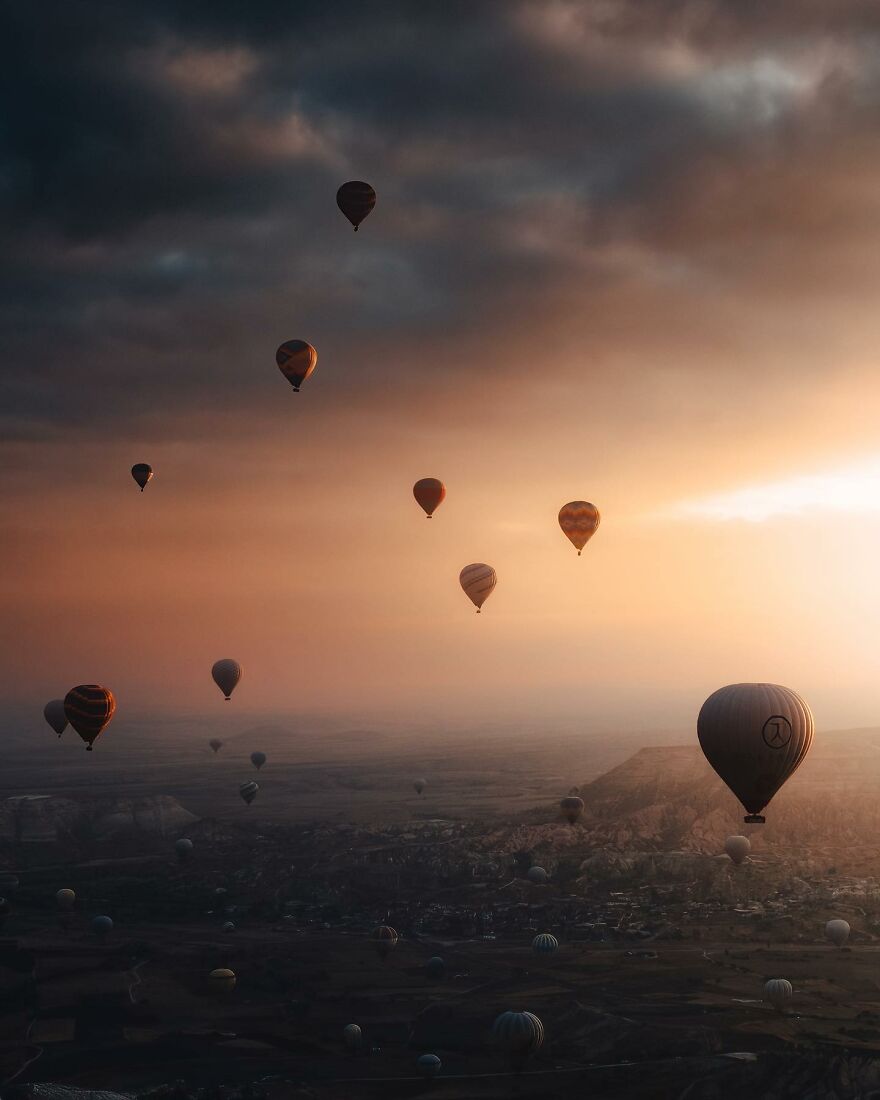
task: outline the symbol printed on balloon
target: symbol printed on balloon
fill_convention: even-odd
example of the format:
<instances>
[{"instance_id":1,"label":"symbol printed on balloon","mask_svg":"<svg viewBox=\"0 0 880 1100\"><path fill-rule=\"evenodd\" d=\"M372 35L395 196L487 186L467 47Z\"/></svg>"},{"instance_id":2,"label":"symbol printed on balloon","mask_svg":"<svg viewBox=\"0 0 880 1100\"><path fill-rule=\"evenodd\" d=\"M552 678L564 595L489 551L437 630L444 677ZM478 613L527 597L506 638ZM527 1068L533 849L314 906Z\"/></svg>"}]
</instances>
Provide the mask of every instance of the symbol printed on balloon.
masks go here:
<instances>
[{"instance_id":1,"label":"symbol printed on balloon","mask_svg":"<svg viewBox=\"0 0 880 1100\"><path fill-rule=\"evenodd\" d=\"M766 745L771 748L783 748L788 744L792 736L792 728L789 719L784 716L774 715L766 720L762 729L762 736Z\"/></svg>"}]
</instances>

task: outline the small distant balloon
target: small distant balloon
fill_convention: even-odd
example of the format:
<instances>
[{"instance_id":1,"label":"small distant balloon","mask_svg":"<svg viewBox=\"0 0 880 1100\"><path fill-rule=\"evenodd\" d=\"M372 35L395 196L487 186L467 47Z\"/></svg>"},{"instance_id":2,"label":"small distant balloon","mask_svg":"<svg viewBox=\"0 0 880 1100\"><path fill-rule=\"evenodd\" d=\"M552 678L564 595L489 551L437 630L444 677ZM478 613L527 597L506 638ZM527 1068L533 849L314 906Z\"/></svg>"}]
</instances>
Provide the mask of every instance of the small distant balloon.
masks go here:
<instances>
[{"instance_id":1,"label":"small distant balloon","mask_svg":"<svg viewBox=\"0 0 880 1100\"><path fill-rule=\"evenodd\" d=\"M580 818L584 811L584 802L579 796L570 795L563 798L560 802L560 811L567 822L571 825L575 824Z\"/></svg>"},{"instance_id":2,"label":"small distant balloon","mask_svg":"<svg viewBox=\"0 0 880 1100\"><path fill-rule=\"evenodd\" d=\"M532 949L537 954L551 954L556 952L560 946L555 936L549 933L543 933L536 936L532 942Z\"/></svg>"},{"instance_id":3,"label":"small distant balloon","mask_svg":"<svg viewBox=\"0 0 880 1100\"><path fill-rule=\"evenodd\" d=\"M461 572L459 577L461 586L465 593L477 609L477 614L481 613L481 606L493 591L497 582L497 577L494 568L483 563L475 563L465 567Z\"/></svg>"},{"instance_id":4,"label":"small distant balloon","mask_svg":"<svg viewBox=\"0 0 880 1100\"><path fill-rule=\"evenodd\" d=\"M356 1050L360 1047L362 1040L362 1030L359 1025L350 1022L343 1030L343 1040L346 1046L352 1050Z\"/></svg>"},{"instance_id":5,"label":"small distant balloon","mask_svg":"<svg viewBox=\"0 0 880 1100\"><path fill-rule=\"evenodd\" d=\"M100 939L106 938L112 931L114 927L114 922L109 916L103 915L99 915L93 918L91 926L94 934Z\"/></svg>"},{"instance_id":6,"label":"small distant balloon","mask_svg":"<svg viewBox=\"0 0 880 1100\"><path fill-rule=\"evenodd\" d=\"M764 1000L769 1003L778 1011L782 1012L791 1003L793 996L793 987L787 979L769 979L764 986Z\"/></svg>"},{"instance_id":7,"label":"small distant balloon","mask_svg":"<svg viewBox=\"0 0 880 1100\"><path fill-rule=\"evenodd\" d=\"M442 481L429 477L417 481L412 489L416 501L425 512L428 519L432 518L433 513L445 499L446 489Z\"/></svg>"},{"instance_id":8,"label":"small distant balloon","mask_svg":"<svg viewBox=\"0 0 880 1100\"><path fill-rule=\"evenodd\" d=\"M215 754L222 748L223 744L222 740L214 738L208 741L210 747Z\"/></svg>"},{"instance_id":9,"label":"small distant balloon","mask_svg":"<svg viewBox=\"0 0 880 1100\"><path fill-rule=\"evenodd\" d=\"M92 751L94 743L113 718L116 708L116 700L111 690L92 684L75 687L65 696L64 707L66 719L86 744L88 751Z\"/></svg>"},{"instance_id":10,"label":"small distant balloon","mask_svg":"<svg viewBox=\"0 0 880 1100\"><path fill-rule=\"evenodd\" d=\"M398 943L398 933L389 926L383 925L376 928L372 934L372 938L378 954L380 958L384 960Z\"/></svg>"},{"instance_id":11,"label":"small distant balloon","mask_svg":"<svg viewBox=\"0 0 880 1100\"><path fill-rule=\"evenodd\" d=\"M301 386L313 372L317 363L317 351L312 345L302 340L295 339L281 343L276 352L276 363L284 376L292 386L295 392L299 392Z\"/></svg>"},{"instance_id":12,"label":"small distant balloon","mask_svg":"<svg viewBox=\"0 0 880 1100\"><path fill-rule=\"evenodd\" d=\"M439 956L434 956L429 959L426 965L426 973L429 978L436 979L442 978L445 973L445 962L443 958Z\"/></svg>"},{"instance_id":13,"label":"small distant balloon","mask_svg":"<svg viewBox=\"0 0 880 1100\"><path fill-rule=\"evenodd\" d=\"M236 925L231 921L225 921L221 926L221 930L225 933L231 933L235 931Z\"/></svg>"},{"instance_id":14,"label":"small distant balloon","mask_svg":"<svg viewBox=\"0 0 880 1100\"><path fill-rule=\"evenodd\" d=\"M849 937L851 929L849 924L846 920L840 919L833 919L828 921L825 927L825 933L829 940L837 947L843 947L846 943Z\"/></svg>"},{"instance_id":15,"label":"small distant balloon","mask_svg":"<svg viewBox=\"0 0 880 1100\"><path fill-rule=\"evenodd\" d=\"M226 701L230 700L231 695L241 678L242 674L242 667L235 659L220 659L212 667L212 676L214 681L223 693Z\"/></svg>"},{"instance_id":16,"label":"small distant balloon","mask_svg":"<svg viewBox=\"0 0 880 1100\"><path fill-rule=\"evenodd\" d=\"M54 699L47 703L44 709L44 717L60 739L68 723L65 711L65 703L63 699Z\"/></svg>"},{"instance_id":17,"label":"small distant balloon","mask_svg":"<svg viewBox=\"0 0 880 1100\"><path fill-rule=\"evenodd\" d=\"M600 513L594 505L585 501L573 501L563 506L558 515L558 521L563 532L575 547L580 557L583 548L597 530L600 522Z\"/></svg>"},{"instance_id":18,"label":"small distant balloon","mask_svg":"<svg viewBox=\"0 0 880 1100\"><path fill-rule=\"evenodd\" d=\"M739 835L727 837L724 845L725 851L735 865L740 865L746 861L751 851L751 844L749 838Z\"/></svg>"},{"instance_id":19,"label":"small distant balloon","mask_svg":"<svg viewBox=\"0 0 880 1100\"><path fill-rule=\"evenodd\" d=\"M235 973L231 970L227 968L216 968L209 973L208 978L208 985L211 992L217 995L226 995L231 993L235 988L237 980Z\"/></svg>"},{"instance_id":20,"label":"small distant balloon","mask_svg":"<svg viewBox=\"0 0 880 1100\"><path fill-rule=\"evenodd\" d=\"M175 852L179 861L182 863L188 862L192 855L194 850L194 845L191 839L187 838L180 838L175 843Z\"/></svg>"},{"instance_id":21,"label":"small distant balloon","mask_svg":"<svg viewBox=\"0 0 880 1100\"><path fill-rule=\"evenodd\" d=\"M141 492L143 492L147 484L153 478L153 469L148 463L137 463L131 467L131 475L140 488Z\"/></svg>"},{"instance_id":22,"label":"small distant balloon","mask_svg":"<svg viewBox=\"0 0 880 1100\"><path fill-rule=\"evenodd\" d=\"M69 911L74 907L76 900L76 895L73 889L67 888L62 888L57 891L55 895L56 903L58 907L61 911Z\"/></svg>"},{"instance_id":23,"label":"small distant balloon","mask_svg":"<svg viewBox=\"0 0 880 1100\"><path fill-rule=\"evenodd\" d=\"M357 232L361 223L375 207L377 196L372 186L362 181L348 181L339 187L336 197L338 207Z\"/></svg>"},{"instance_id":24,"label":"small distant balloon","mask_svg":"<svg viewBox=\"0 0 880 1100\"><path fill-rule=\"evenodd\" d=\"M431 1079L437 1076L442 1067L441 1059L437 1056L433 1054L423 1054L417 1060L417 1068L423 1078Z\"/></svg>"},{"instance_id":25,"label":"small distant balloon","mask_svg":"<svg viewBox=\"0 0 880 1100\"><path fill-rule=\"evenodd\" d=\"M250 759L252 763L257 770L260 770L267 760L266 754L262 752L256 751L250 754Z\"/></svg>"},{"instance_id":26,"label":"small distant balloon","mask_svg":"<svg viewBox=\"0 0 880 1100\"><path fill-rule=\"evenodd\" d=\"M423 778L418 778L413 782L413 786L417 794L421 795L427 786L427 781Z\"/></svg>"},{"instance_id":27,"label":"small distant balloon","mask_svg":"<svg viewBox=\"0 0 880 1100\"><path fill-rule=\"evenodd\" d=\"M527 873L527 878L531 883L541 885L546 883L549 879L548 872L541 866L535 865L530 867Z\"/></svg>"},{"instance_id":28,"label":"small distant balloon","mask_svg":"<svg viewBox=\"0 0 880 1100\"><path fill-rule=\"evenodd\" d=\"M250 781L240 785L239 792L241 797L248 806L254 801L259 789L259 785L254 781Z\"/></svg>"}]
</instances>

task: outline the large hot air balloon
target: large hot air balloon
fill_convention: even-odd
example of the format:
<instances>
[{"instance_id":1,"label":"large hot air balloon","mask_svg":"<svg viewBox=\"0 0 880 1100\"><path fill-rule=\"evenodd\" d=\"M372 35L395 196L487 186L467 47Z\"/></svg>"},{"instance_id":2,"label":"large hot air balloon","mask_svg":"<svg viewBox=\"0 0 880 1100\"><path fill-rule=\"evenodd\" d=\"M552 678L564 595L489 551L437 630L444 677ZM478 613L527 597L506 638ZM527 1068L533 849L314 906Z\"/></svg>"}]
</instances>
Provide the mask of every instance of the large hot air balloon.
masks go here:
<instances>
[{"instance_id":1,"label":"large hot air balloon","mask_svg":"<svg viewBox=\"0 0 880 1100\"><path fill-rule=\"evenodd\" d=\"M740 865L747 860L751 849L751 844L748 838L740 835L727 837L724 844L725 851L735 865Z\"/></svg>"},{"instance_id":2,"label":"large hot air balloon","mask_svg":"<svg viewBox=\"0 0 880 1100\"><path fill-rule=\"evenodd\" d=\"M549 878L547 871L541 866L535 865L530 867L527 873L527 878L531 883L541 885L546 883Z\"/></svg>"},{"instance_id":3,"label":"large hot air balloon","mask_svg":"<svg viewBox=\"0 0 880 1100\"><path fill-rule=\"evenodd\" d=\"M98 685L80 685L67 693L64 702L65 715L70 724L86 744L88 751L92 751L94 742L113 718L116 708L116 701L111 691Z\"/></svg>"},{"instance_id":4,"label":"large hot air balloon","mask_svg":"<svg viewBox=\"0 0 880 1100\"><path fill-rule=\"evenodd\" d=\"M188 838L180 838L175 843L175 852L180 863L184 863L188 862L192 855L194 848L192 840Z\"/></svg>"},{"instance_id":5,"label":"large hot air balloon","mask_svg":"<svg viewBox=\"0 0 880 1100\"><path fill-rule=\"evenodd\" d=\"M559 946L558 941L552 934L546 933L536 935L532 942L532 948L535 954L551 954L556 952Z\"/></svg>"},{"instance_id":6,"label":"large hot air balloon","mask_svg":"<svg viewBox=\"0 0 880 1100\"><path fill-rule=\"evenodd\" d=\"M422 794L427 785L427 781L423 778L418 778L413 782L413 786L417 794L420 795Z\"/></svg>"},{"instance_id":7,"label":"large hot air balloon","mask_svg":"<svg viewBox=\"0 0 880 1100\"><path fill-rule=\"evenodd\" d=\"M460 584L465 593L477 608L477 614L480 613L482 605L495 588L497 581L495 570L491 566L481 563L475 563L465 567L460 574Z\"/></svg>"},{"instance_id":8,"label":"large hot air balloon","mask_svg":"<svg viewBox=\"0 0 880 1100\"><path fill-rule=\"evenodd\" d=\"M849 923L845 920L841 919L833 919L828 921L825 927L825 932L828 939L837 947L843 947L847 941L851 931Z\"/></svg>"},{"instance_id":9,"label":"large hot air balloon","mask_svg":"<svg viewBox=\"0 0 880 1100\"><path fill-rule=\"evenodd\" d=\"M317 353L315 347L304 341L295 339L281 343L276 352L276 362L282 373L291 385L295 392L299 392L301 384L313 373L317 363Z\"/></svg>"},{"instance_id":10,"label":"large hot air balloon","mask_svg":"<svg viewBox=\"0 0 880 1100\"><path fill-rule=\"evenodd\" d=\"M416 501L425 512L428 519L432 518L433 513L446 497L446 489L442 481L435 478L424 478L414 483L413 492Z\"/></svg>"},{"instance_id":11,"label":"large hot air balloon","mask_svg":"<svg viewBox=\"0 0 880 1100\"><path fill-rule=\"evenodd\" d=\"M597 530L600 522L600 515L598 509L591 503L584 501L573 501L563 506L558 515L558 521L563 532L575 547L580 557L583 548Z\"/></svg>"},{"instance_id":12,"label":"large hot air balloon","mask_svg":"<svg viewBox=\"0 0 880 1100\"><path fill-rule=\"evenodd\" d=\"M376 203L376 192L370 185L362 181L349 181L340 186L337 192L336 199L338 207L354 228L356 233L360 224L372 210Z\"/></svg>"},{"instance_id":13,"label":"large hot air balloon","mask_svg":"<svg viewBox=\"0 0 880 1100\"><path fill-rule=\"evenodd\" d=\"M267 758L265 753L257 751L250 754L250 759L252 763L257 770L260 770L266 762Z\"/></svg>"},{"instance_id":14,"label":"large hot air balloon","mask_svg":"<svg viewBox=\"0 0 880 1100\"><path fill-rule=\"evenodd\" d=\"M765 983L763 999L781 1012L790 1004L793 996L793 989L791 983L785 979L770 979Z\"/></svg>"},{"instance_id":15,"label":"large hot air balloon","mask_svg":"<svg viewBox=\"0 0 880 1100\"><path fill-rule=\"evenodd\" d=\"M746 684L727 685L713 693L701 707L697 725L699 741L707 760L747 810L746 823L764 823L761 812L804 759L811 745L814 725L811 711L801 697L790 689L772 684Z\"/></svg>"},{"instance_id":16,"label":"large hot air balloon","mask_svg":"<svg viewBox=\"0 0 880 1100\"><path fill-rule=\"evenodd\" d=\"M153 471L151 466L146 463L137 463L131 467L131 474L133 478L140 487L141 492L143 492L147 484L153 478Z\"/></svg>"},{"instance_id":17,"label":"large hot air balloon","mask_svg":"<svg viewBox=\"0 0 880 1100\"><path fill-rule=\"evenodd\" d=\"M210 747L215 754L219 751L223 744L221 740L215 738L208 741Z\"/></svg>"},{"instance_id":18,"label":"large hot air balloon","mask_svg":"<svg viewBox=\"0 0 880 1100\"><path fill-rule=\"evenodd\" d=\"M572 825L576 823L582 815L584 811L584 801L579 797L570 795L563 798L560 802L560 810L564 818Z\"/></svg>"},{"instance_id":19,"label":"large hot air balloon","mask_svg":"<svg viewBox=\"0 0 880 1100\"><path fill-rule=\"evenodd\" d=\"M60 738L66 728L68 723L65 711L65 702L61 699L54 699L47 703L44 709L44 716L46 720Z\"/></svg>"},{"instance_id":20,"label":"large hot air balloon","mask_svg":"<svg viewBox=\"0 0 880 1100\"><path fill-rule=\"evenodd\" d=\"M440 1058L433 1054L423 1054L417 1060L417 1068L422 1077L427 1079L431 1079L437 1076L442 1066Z\"/></svg>"},{"instance_id":21,"label":"large hot air balloon","mask_svg":"<svg viewBox=\"0 0 880 1100\"><path fill-rule=\"evenodd\" d=\"M347 1048L351 1050L358 1050L362 1042L362 1030L359 1025L350 1022L343 1030L343 1040Z\"/></svg>"},{"instance_id":22,"label":"large hot air balloon","mask_svg":"<svg viewBox=\"0 0 880 1100\"><path fill-rule=\"evenodd\" d=\"M544 1028L539 1018L528 1011L519 1012L509 1011L503 1013L496 1018L492 1028L492 1039L494 1044L507 1058L516 1069L522 1068L529 1056L542 1047L544 1036Z\"/></svg>"},{"instance_id":23,"label":"large hot air balloon","mask_svg":"<svg viewBox=\"0 0 880 1100\"><path fill-rule=\"evenodd\" d=\"M110 917L105 915L99 915L94 917L91 924L92 930L99 939L103 940L113 931L114 923Z\"/></svg>"},{"instance_id":24,"label":"large hot air balloon","mask_svg":"<svg viewBox=\"0 0 880 1100\"><path fill-rule=\"evenodd\" d=\"M241 797L247 805L251 804L255 798L259 789L259 785L254 781L250 781L241 785L239 791Z\"/></svg>"},{"instance_id":25,"label":"large hot air balloon","mask_svg":"<svg viewBox=\"0 0 880 1100\"><path fill-rule=\"evenodd\" d=\"M76 900L76 894L71 888L62 888L57 891L55 897L58 908L62 911L69 911L74 907Z\"/></svg>"},{"instance_id":26,"label":"large hot air balloon","mask_svg":"<svg viewBox=\"0 0 880 1100\"><path fill-rule=\"evenodd\" d=\"M241 666L235 659L220 659L212 667L212 676L215 682L225 696L226 701L230 700L231 695L243 675Z\"/></svg>"},{"instance_id":27,"label":"large hot air balloon","mask_svg":"<svg viewBox=\"0 0 880 1100\"><path fill-rule=\"evenodd\" d=\"M384 960L398 943L398 934L392 927L385 925L381 925L374 930L371 936L378 954L380 958Z\"/></svg>"},{"instance_id":28,"label":"large hot air balloon","mask_svg":"<svg viewBox=\"0 0 880 1100\"><path fill-rule=\"evenodd\" d=\"M227 968L216 968L209 973L208 978L208 987L213 994L218 995L225 995L229 994L234 990L237 981L235 973L231 970Z\"/></svg>"}]
</instances>

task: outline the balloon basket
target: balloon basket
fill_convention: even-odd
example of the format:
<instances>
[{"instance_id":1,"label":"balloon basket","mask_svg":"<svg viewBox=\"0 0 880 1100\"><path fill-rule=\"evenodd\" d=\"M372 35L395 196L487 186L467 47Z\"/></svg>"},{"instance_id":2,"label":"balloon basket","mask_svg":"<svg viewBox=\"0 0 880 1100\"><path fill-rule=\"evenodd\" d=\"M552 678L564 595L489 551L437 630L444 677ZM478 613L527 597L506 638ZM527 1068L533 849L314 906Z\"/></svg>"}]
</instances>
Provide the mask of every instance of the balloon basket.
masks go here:
<instances>
[{"instance_id":1,"label":"balloon basket","mask_svg":"<svg viewBox=\"0 0 880 1100\"><path fill-rule=\"evenodd\" d=\"M762 815L758 814L750 814L744 817L744 823L751 824L763 824L766 822L766 818Z\"/></svg>"}]
</instances>

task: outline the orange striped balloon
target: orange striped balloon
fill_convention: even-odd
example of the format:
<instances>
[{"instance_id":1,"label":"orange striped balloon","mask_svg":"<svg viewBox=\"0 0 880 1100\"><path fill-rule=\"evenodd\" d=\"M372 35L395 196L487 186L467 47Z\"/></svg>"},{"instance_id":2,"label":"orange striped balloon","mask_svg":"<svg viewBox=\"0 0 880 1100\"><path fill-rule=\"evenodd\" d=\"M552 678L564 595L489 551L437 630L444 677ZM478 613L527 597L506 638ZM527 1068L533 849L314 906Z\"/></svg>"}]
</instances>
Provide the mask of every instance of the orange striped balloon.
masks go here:
<instances>
[{"instance_id":1,"label":"orange striped balloon","mask_svg":"<svg viewBox=\"0 0 880 1100\"><path fill-rule=\"evenodd\" d=\"M93 744L113 718L116 708L116 701L112 692L98 685L80 685L67 693L64 702L65 714L69 723L87 745L88 751L92 751Z\"/></svg>"},{"instance_id":2,"label":"orange striped balloon","mask_svg":"<svg viewBox=\"0 0 880 1100\"><path fill-rule=\"evenodd\" d=\"M495 569L483 563L475 563L465 567L460 574L460 584L465 593L476 607L478 615L483 604L495 588L497 581Z\"/></svg>"},{"instance_id":3,"label":"orange striped balloon","mask_svg":"<svg viewBox=\"0 0 880 1100\"><path fill-rule=\"evenodd\" d=\"M292 386L295 392L299 392L300 386L313 372L317 363L317 353L315 348L307 342L295 339L284 342L278 348L276 352L276 363L284 376Z\"/></svg>"},{"instance_id":4,"label":"orange striped balloon","mask_svg":"<svg viewBox=\"0 0 880 1100\"><path fill-rule=\"evenodd\" d=\"M558 521L563 532L576 548L580 557L583 548L597 530L600 522L600 515L598 509L591 503L584 501L573 501L563 506L558 515Z\"/></svg>"}]
</instances>

